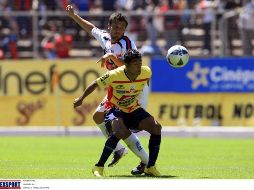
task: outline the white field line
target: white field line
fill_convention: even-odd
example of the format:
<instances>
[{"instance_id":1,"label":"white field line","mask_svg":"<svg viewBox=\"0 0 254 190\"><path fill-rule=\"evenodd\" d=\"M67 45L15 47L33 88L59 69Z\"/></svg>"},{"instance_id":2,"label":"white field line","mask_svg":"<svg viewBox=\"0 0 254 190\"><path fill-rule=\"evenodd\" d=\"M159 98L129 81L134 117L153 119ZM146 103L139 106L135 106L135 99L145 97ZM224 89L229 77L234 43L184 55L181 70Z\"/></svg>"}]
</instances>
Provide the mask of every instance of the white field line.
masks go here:
<instances>
[{"instance_id":1,"label":"white field line","mask_svg":"<svg viewBox=\"0 0 254 190\"><path fill-rule=\"evenodd\" d=\"M211 126L205 127L206 126L200 127L177 127L163 126L162 131L162 135L165 136L191 137L247 137L254 138L254 127L237 127L239 126L231 127L209 127ZM97 127L93 126L82 127L74 126L65 127L63 126L56 127L54 126L45 126L41 127L35 126L24 127L20 126L10 127L4 126L0 128L0 135L5 136L12 135L16 136L29 135L64 136L100 136L102 135L100 131ZM137 135L149 135L145 132L141 132Z\"/></svg>"}]
</instances>

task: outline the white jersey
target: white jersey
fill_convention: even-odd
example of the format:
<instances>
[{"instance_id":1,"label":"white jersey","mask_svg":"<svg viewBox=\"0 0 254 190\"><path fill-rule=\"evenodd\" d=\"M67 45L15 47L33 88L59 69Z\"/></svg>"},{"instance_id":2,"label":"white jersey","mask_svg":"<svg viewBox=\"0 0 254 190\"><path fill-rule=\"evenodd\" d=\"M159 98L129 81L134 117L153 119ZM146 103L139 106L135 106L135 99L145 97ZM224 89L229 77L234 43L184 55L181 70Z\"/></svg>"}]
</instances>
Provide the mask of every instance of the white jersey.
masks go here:
<instances>
[{"instance_id":1,"label":"white jersey","mask_svg":"<svg viewBox=\"0 0 254 190\"><path fill-rule=\"evenodd\" d=\"M98 28L94 27L91 32L93 36L97 39L104 51L104 54L108 53L112 53L119 59L123 60L123 57L125 53L128 49L135 49L137 50L135 43L126 36L123 36L118 42L114 43L111 42L111 37L109 33L105 31ZM111 70L116 68L116 64L115 66L114 63L110 62L108 63L111 65L106 64L107 69ZM112 65L113 64L113 67Z\"/></svg>"},{"instance_id":2,"label":"white jersey","mask_svg":"<svg viewBox=\"0 0 254 190\"><path fill-rule=\"evenodd\" d=\"M126 36L123 36L119 41L115 43L111 43L111 37L109 33L104 30L94 27L91 32L91 33L97 40L100 44L104 51L104 54L108 53L112 53L119 59L123 60L123 57L125 53L128 49L135 49L137 50L135 43ZM142 93L140 94L139 99L139 104L140 102L142 108L146 109L148 99L148 95L149 91L148 85L146 85ZM112 62L109 62L105 64L107 68L109 70L115 69L117 66ZM106 111L105 110L104 104L105 100L97 107L96 111L102 112Z\"/></svg>"}]
</instances>

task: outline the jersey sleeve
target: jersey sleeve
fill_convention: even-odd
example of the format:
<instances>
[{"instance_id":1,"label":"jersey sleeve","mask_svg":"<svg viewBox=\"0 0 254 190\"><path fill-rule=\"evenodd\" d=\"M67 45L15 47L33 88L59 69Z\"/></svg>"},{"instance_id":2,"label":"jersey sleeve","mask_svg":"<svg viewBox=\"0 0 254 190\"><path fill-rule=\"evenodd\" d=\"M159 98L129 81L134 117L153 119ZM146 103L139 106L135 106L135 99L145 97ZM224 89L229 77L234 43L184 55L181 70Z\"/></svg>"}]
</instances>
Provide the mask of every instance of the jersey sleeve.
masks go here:
<instances>
[{"instance_id":1,"label":"jersey sleeve","mask_svg":"<svg viewBox=\"0 0 254 190\"><path fill-rule=\"evenodd\" d=\"M138 50L134 42L135 41L131 41L132 47L132 49Z\"/></svg>"},{"instance_id":2,"label":"jersey sleeve","mask_svg":"<svg viewBox=\"0 0 254 190\"><path fill-rule=\"evenodd\" d=\"M106 73L97 79L96 81L99 87L103 88L108 87L111 83L111 77L112 75L110 71Z\"/></svg>"},{"instance_id":3,"label":"jersey sleeve","mask_svg":"<svg viewBox=\"0 0 254 190\"><path fill-rule=\"evenodd\" d=\"M150 67L146 66L142 66L143 69L146 77L150 79L152 75L152 71L151 71Z\"/></svg>"},{"instance_id":4,"label":"jersey sleeve","mask_svg":"<svg viewBox=\"0 0 254 190\"><path fill-rule=\"evenodd\" d=\"M104 50L106 42L109 40L108 34L107 32L96 27L94 27L91 32L91 33L96 39L100 44L100 45Z\"/></svg>"}]
</instances>

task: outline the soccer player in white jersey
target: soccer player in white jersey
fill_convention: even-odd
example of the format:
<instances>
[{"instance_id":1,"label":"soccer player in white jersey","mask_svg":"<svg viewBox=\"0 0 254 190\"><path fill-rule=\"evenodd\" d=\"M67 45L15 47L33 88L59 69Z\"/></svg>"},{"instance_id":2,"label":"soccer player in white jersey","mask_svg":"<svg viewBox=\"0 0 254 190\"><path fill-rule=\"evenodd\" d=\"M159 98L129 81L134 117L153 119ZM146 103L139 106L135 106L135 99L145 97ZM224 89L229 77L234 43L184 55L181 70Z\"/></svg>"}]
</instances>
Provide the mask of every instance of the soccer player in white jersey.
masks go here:
<instances>
[{"instance_id":1,"label":"soccer player in white jersey","mask_svg":"<svg viewBox=\"0 0 254 190\"><path fill-rule=\"evenodd\" d=\"M108 70L112 70L124 64L122 60L125 52L129 49L137 49L135 43L126 36L124 34L128 24L126 17L119 13L114 13L110 16L109 21L108 28L108 32L100 29L90 22L80 17L75 11L71 5L68 5L66 8L67 14L87 32L98 40L105 53L112 53L112 58L116 58L120 61L115 62L111 60L107 60L104 64ZM143 173L146 165L148 164L148 156L141 144L137 136L134 134L128 138L124 139L124 141L134 154L139 157L142 162L130 172L134 175L139 175ZM99 127L106 138L108 138L108 132L107 132L104 120L105 104L106 96L94 113L93 118L98 127ZM119 142L115 148L113 158L109 166L113 166L127 153L127 149ZM148 86L146 85L141 95L140 94L139 102L143 108L146 108L148 96ZM118 63L118 65L115 64Z\"/></svg>"},{"instance_id":2,"label":"soccer player in white jersey","mask_svg":"<svg viewBox=\"0 0 254 190\"><path fill-rule=\"evenodd\" d=\"M160 176L161 174L156 168L155 164L159 153L161 141L161 125L147 112L141 107L138 101L138 97L142 92L145 85L150 79L152 74L151 69L147 66L142 66L142 60L141 55L136 49L129 49L124 56L125 65L113 70L109 71L91 83L79 97L74 100L74 108L81 105L84 99L99 87L107 87L111 89L111 96L108 96L106 103L105 121L107 128L111 135L110 135L105 144L103 151L99 160L92 170L95 177L104 177L104 166L111 153L112 153L120 139L126 139L133 135L132 130L144 130L150 133L149 146L149 161L144 171L146 175L156 176ZM106 60L112 56L107 54L104 57ZM118 89L120 85L122 89Z\"/></svg>"}]
</instances>

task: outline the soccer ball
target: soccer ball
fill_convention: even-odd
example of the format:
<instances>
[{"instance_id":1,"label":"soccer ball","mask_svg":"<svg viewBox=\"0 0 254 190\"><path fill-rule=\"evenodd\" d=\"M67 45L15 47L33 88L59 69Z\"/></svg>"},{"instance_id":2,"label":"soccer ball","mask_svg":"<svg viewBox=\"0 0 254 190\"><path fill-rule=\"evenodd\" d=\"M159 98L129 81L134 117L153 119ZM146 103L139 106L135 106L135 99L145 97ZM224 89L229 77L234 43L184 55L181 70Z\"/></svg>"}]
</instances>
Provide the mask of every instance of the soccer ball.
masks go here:
<instances>
[{"instance_id":1,"label":"soccer ball","mask_svg":"<svg viewBox=\"0 0 254 190\"><path fill-rule=\"evenodd\" d=\"M179 68L185 66L188 62L189 58L189 54L187 49L184 47L180 45L175 45L169 48L167 53L166 58L168 62L172 67Z\"/></svg>"}]
</instances>

